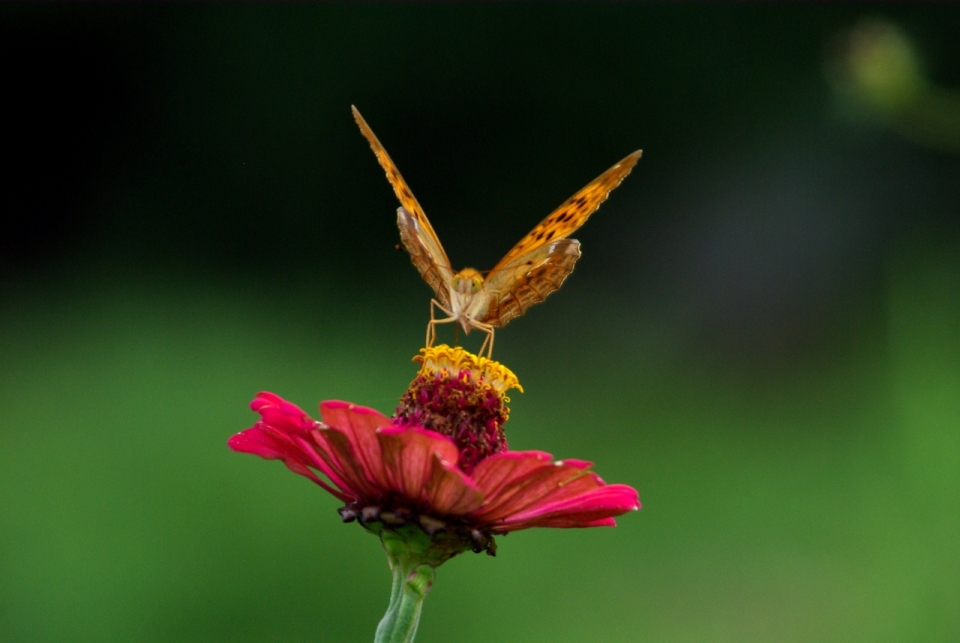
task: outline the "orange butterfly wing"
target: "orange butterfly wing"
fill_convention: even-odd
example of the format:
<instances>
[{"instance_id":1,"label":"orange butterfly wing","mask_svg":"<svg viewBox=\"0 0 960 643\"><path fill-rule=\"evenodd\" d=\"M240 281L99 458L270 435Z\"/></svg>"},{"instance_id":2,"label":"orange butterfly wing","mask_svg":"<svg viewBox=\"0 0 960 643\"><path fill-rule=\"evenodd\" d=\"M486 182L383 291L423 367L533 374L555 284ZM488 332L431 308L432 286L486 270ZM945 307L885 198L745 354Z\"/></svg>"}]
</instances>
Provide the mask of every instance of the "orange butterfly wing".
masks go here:
<instances>
[{"instance_id":1,"label":"orange butterfly wing","mask_svg":"<svg viewBox=\"0 0 960 643\"><path fill-rule=\"evenodd\" d=\"M621 160L568 199L542 221L512 248L491 271L491 274L511 263L520 256L552 241L565 238L582 226L607 198L610 192L617 187L631 171L643 152L639 150Z\"/></svg>"},{"instance_id":2,"label":"orange butterfly wing","mask_svg":"<svg viewBox=\"0 0 960 643\"><path fill-rule=\"evenodd\" d=\"M449 285L453 276L453 271L437 238L430 236L413 215L408 212L405 208L401 206L398 210L398 224L401 240L410 255L412 263L416 266L422 277L433 289L437 298L445 308L450 309Z\"/></svg>"},{"instance_id":3,"label":"orange butterfly wing","mask_svg":"<svg viewBox=\"0 0 960 643\"><path fill-rule=\"evenodd\" d=\"M421 207L384 148L355 106L352 106L353 115L362 133L368 141L403 207L398 210L398 226L400 230L401 240L411 257L411 261L417 268L423 278L434 290L438 298L445 306L449 306L448 282L453 278L453 271L449 260L436 234Z\"/></svg>"},{"instance_id":4,"label":"orange butterfly wing","mask_svg":"<svg viewBox=\"0 0 960 643\"><path fill-rule=\"evenodd\" d=\"M515 317L522 315L529 306L543 301L549 294L558 289L565 279L572 271L575 263L580 256L579 241L565 239L583 225L631 171L643 152L639 150L624 158L568 199L514 246L491 271L484 283L484 291L489 293L490 303L481 321L501 327Z\"/></svg>"},{"instance_id":5,"label":"orange butterfly wing","mask_svg":"<svg viewBox=\"0 0 960 643\"><path fill-rule=\"evenodd\" d=\"M573 269L574 265L581 255L578 241L574 239L560 239L534 249L493 273L484 281L483 288L489 303L480 321L502 327L513 318L523 315L529 307L544 300L549 294L558 289Z\"/></svg>"}]
</instances>

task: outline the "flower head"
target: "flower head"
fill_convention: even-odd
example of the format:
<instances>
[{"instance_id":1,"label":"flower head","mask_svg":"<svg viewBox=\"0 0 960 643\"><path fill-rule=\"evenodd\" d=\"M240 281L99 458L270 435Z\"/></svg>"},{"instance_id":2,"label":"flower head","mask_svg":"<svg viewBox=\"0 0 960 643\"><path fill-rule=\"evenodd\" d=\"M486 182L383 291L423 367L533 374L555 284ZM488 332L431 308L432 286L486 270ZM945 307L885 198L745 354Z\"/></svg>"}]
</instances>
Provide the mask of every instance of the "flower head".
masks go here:
<instances>
[{"instance_id":1,"label":"flower head","mask_svg":"<svg viewBox=\"0 0 960 643\"><path fill-rule=\"evenodd\" d=\"M340 511L344 521L358 520L368 528L424 535L436 564L467 549L494 552L492 536L533 527L575 527L614 526L614 516L641 508L636 490L626 485L608 485L591 470L592 464L581 460L553 461L551 454L540 451L509 452L503 427L508 415L506 390L521 387L515 375L499 363L444 345L421 350L421 369L402 398L393 420L370 408L335 400L320 403L321 423L312 419L297 406L271 393L260 393L250 405L262 418L252 427L232 437L228 443L233 450L284 461L289 469L312 480L346 504Z\"/></svg>"},{"instance_id":2,"label":"flower head","mask_svg":"<svg viewBox=\"0 0 960 643\"><path fill-rule=\"evenodd\" d=\"M459 451L458 467L469 475L481 460L508 449L503 427L509 415L507 391L512 388L522 391L518 379L509 369L495 361L474 355L462 349L443 345L424 349L413 359L421 363L421 369L402 398L396 412L394 423L426 428L451 438Z\"/></svg>"}]
</instances>

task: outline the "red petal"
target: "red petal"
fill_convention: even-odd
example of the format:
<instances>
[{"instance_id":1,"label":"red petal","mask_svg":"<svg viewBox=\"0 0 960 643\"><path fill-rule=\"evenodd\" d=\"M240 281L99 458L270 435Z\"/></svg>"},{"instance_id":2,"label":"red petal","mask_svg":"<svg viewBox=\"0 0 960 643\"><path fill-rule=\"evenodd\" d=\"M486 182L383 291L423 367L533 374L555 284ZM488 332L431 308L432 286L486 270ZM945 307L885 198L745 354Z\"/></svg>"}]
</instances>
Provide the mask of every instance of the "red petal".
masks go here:
<instances>
[{"instance_id":1,"label":"red petal","mask_svg":"<svg viewBox=\"0 0 960 643\"><path fill-rule=\"evenodd\" d=\"M324 423L335 428L348 439L352 453L351 469L356 464L361 468L366 479L379 489L385 489L387 484L384 474L381 450L376 433L377 428L390 426L390 420L385 416L374 409L336 400L321 402L320 411Z\"/></svg>"},{"instance_id":2,"label":"red petal","mask_svg":"<svg viewBox=\"0 0 960 643\"><path fill-rule=\"evenodd\" d=\"M464 515L479 507L483 501L483 494L470 479L467 475L454 465L435 455L432 460L431 474L424 488L425 501L428 509L433 515L446 516L455 516Z\"/></svg>"},{"instance_id":3,"label":"red petal","mask_svg":"<svg viewBox=\"0 0 960 643\"><path fill-rule=\"evenodd\" d=\"M435 432L413 426L381 428L376 434L382 455L382 463L387 479L388 489L398 492L405 497L418 503L424 500L424 486L431 473L433 456L456 463L458 450L451 440Z\"/></svg>"},{"instance_id":4,"label":"red petal","mask_svg":"<svg viewBox=\"0 0 960 643\"><path fill-rule=\"evenodd\" d=\"M570 460L553 463L548 462L550 455L542 452L509 452L489 457L480 463L474 473L474 479L486 496L486 503L471 515L475 520L491 524L495 529L509 531L535 526L575 527L610 523L601 521L639 507L636 491L625 485L606 486L602 479L588 470L592 463L578 460Z\"/></svg>"},{"instance_id":5,"label":"red petal","mask_svg":"<svg viewBox=\"0 0 960 643\"><path fill-rule=\"evenodd\" d=\"M577 496L557 502L539 504L522 513L512 515L499 523L497 528L511 531L532 527L577 527L609 525L614 526L613 516L640 509L640 504L636 490L626 485L618 484L597 488Z\"/></svg>"},{"instance_id":6,"label":"red petal","mask_svg":"<svg viewBox=\"0 0 960 643\"><path fill-rule=\"evenodd\" d=\"M500 494L505 486L518 479L541 467L543 463L549 463L552 459L552 455L543 451L508 452L491 456L481 461L474 470L472 476L475 483L483 490L486 497L493 498Z\"/></svg>"},{"instance_id":7,"label":"red petal","mask_svg":"<svg viewBox=\"0 0 960 643\"><path fill-rule=\"evenodd\" d=\"M305 435L308 430L313 428L314 422L302 409L272 393L266 392L260 392L250 405L251 409L261 415L261 422L287 434Z\"/></svg>"},{"instance_id":8,"label":"red petal","mask_svg":"<svg viewBox=\"0 0 960 643\"><path fill-rule=\"evenodd\" d=\"M319 451L325 462L344 483L355 492L357 497L369 500L378 499L381 495L381 487L375 484L364 464L357 456L352 442L347 434L337 428L324 426L320 428L315 439L324 444L325 448Z\"/></svg>"},{"instance_id":9,"label":"red petal","mask_svg":"<svg viewBox=\"0 0 960 643\"><path fill-rule=\"evenodd\" d=\"M284 412L276 401L284 402L275 395L261 393L250 406L262 413L264 418L270 418L273 424L262 418L255 426L232 437L228 442L228 446L235 451L249 453L268 459L281 459L290 470L311 480L346 503L352 500L351 489L331 477L331 481L342 489L333 487L316 475L311 467L319 470L326 475L330 473L328 468L304 437L316 424L294 406L295 412Z\"/></svg>"},{"instance_id":10,"label":"red petal","mask_svg":"<svg viewBox=\"0 0 960 643\"><path fill-rule=\"evenodd\" d=\"M459 451L456 446L447 436L416 426L381 428L378 435L380 441L384 463L390 479L391 488L425 511L438 516L463 515L480 506L483 495L468 476L455 466Z\"/></svg>"},{"instance_id":11,"label":"red petal","mask_svg":"<svg viewBox=\"0 0 960 643\"><path fill-rule=\"evenodd\" d=\"M575 462L573 466L560 462L549 462L549 455L542 452L510 452L492 456L477 466L486 465L492 469L482 480L499 481L495 488L490 488L485 484L479 484L486 497L485 505L474 515L482 521L496 522L507 516L524 510L533 504L560 493L565 495L584 491L580 479L588 477L585 470L589 463Z\"/></svg>"}]
</instances>

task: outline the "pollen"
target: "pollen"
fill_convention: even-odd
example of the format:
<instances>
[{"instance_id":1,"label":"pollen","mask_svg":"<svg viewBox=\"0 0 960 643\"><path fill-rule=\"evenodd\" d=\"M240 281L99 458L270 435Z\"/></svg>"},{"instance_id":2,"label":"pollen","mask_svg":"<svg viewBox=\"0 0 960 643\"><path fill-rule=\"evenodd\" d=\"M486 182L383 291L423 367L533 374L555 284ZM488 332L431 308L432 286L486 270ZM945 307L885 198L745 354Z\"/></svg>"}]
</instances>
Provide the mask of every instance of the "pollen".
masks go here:
<instances>
[{"instance_id":1,"label":"pollen","mask_svg":"<svg viewBox=\"0 0 960 643\"><path fill-rule=\"evenodd\" d=\"M444 377L468 378L472 384L493 389L501 396L514 387L522 393L523 389L514 373L508 368L496 361L475 355L459 347L453 347L444 344L433 347L424 348L413 359L421 364L419 375L440 375ZM509 402L509 398L504 397L504 402Z\"/></svg>"}]
</instances>

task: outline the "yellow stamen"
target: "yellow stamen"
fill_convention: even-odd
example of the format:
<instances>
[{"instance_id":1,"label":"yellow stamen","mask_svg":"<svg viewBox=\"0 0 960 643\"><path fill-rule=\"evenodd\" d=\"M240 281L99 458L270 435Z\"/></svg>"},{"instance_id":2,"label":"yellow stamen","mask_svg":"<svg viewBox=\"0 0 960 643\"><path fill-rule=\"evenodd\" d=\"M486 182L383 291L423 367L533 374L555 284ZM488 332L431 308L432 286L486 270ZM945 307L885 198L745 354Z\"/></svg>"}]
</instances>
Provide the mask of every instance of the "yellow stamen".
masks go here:
<instances>
[{"instance_id":1,"label":"yellow stamen","mask_svg":"<svg viewBox=\"0 0 960 643\"><path fill-rule=\"evenodd\" d=\"M457 377L463 372L475 383L488 386L501 395L511 388L515 388L523 393L523 389L514 373L509 369L496 361L475 355L459 347L453 348L444 344L423 349L413 359L421 364L419 375L435 375L440 374Z\"/></svg>"}]
</instances>

